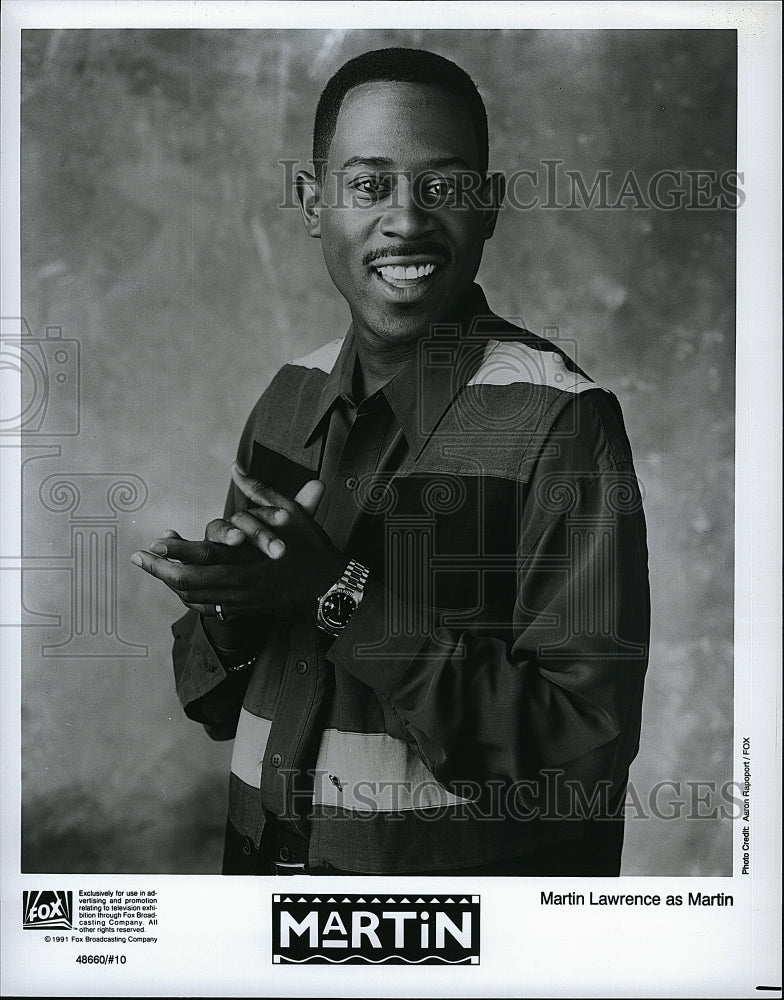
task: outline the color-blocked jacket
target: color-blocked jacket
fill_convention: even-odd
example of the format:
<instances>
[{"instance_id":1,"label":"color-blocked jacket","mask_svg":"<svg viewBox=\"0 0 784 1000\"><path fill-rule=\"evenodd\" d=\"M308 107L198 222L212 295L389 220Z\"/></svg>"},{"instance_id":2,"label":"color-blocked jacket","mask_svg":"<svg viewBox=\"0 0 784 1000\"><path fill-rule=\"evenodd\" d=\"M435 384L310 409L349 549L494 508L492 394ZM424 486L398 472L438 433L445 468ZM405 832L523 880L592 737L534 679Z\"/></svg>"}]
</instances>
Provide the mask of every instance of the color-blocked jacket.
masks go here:
<instances>
[{"instance_id":1,"label":"color-blocked jacket","mask_svg":"<svg viewBox=\"0 0 784 1000\"><path fill-rule=\"evenodd\" d=\"M255 666L245 677L227 676L193 611L173 625L177 692L189 716L202 722L215 739L236 737L230 777L229 843L238 844L230 869L252 871L267 812L285 816L291 807L292 773L312 771L309 864L366 872L401 872L475 865L535 852L541 845L583 837L591 804L621 794L639 742L642 692L648 652L649 605L644 515L619 404L582 373L560 347L495 317L476 285L458 322L435 330L421 343L418 358L385 389L396 437L384 452L384 466L358 479L339 463L326 483L330 509L349 511L339 547L371 569L365 597L342 635L329 647L315 627L315 617L266 621ZM256 405L242 435L237 457L256 475L289 495L321 473L331 409L349 380L355 352L350 334L281 369ZM231 487L226 513L245 503Z\"/></svg>"}]
</instances>

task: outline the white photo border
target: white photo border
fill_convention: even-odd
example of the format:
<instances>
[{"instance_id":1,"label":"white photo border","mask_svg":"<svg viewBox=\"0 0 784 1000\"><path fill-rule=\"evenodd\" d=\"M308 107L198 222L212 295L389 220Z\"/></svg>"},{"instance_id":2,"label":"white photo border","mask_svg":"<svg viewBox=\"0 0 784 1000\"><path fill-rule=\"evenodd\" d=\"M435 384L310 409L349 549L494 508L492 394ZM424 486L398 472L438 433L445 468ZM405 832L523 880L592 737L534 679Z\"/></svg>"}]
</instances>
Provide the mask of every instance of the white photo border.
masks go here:
<instances>
[{"instance_id":1,"label":"white photo border","mask_svg":"<svg viewBox=\"0 0 784 1000\"><path fill-rule=\"evenodd\" d=\"M20 36L21 28L261 27L572 28L735 28L738 33L738 169L744 172L747 202L737 216L737 345L736 464L735 599L735 781L742 781L742 738L752 736L755 747L755 864L748 878L737 874L742 847L739 822L734 831L732 879L621 878L627 891L656 892L732 891L737 904L731 909L672 912L661 909L542 912L538 893L548 880L463 879L459 891L482 897L482 964L430 972L396 965L393 983L385 966L302 967L295 971L270 964L270 886L266 880L200 876L49 876L56 889L135 888L159 893L162 941L154 948L136 951L128 966L84 969L21 928L21 891L37 887L41 879L20 873L21 654L19 629L1 629L0 707L2 714L2 823L0 831L2 882L2 975L0 990L4 995L371 996L542 996L735 997L780 995L781 925L781 249L781 11L776 3L374 3L262 3L27 2L5 0L2 15L2 315L21 315L19 228ZM2 551L19 551L21 490L18 449L2 448ZM3 573L0 597L4 609L18 609L22 598L16 573ZM422 891L425 880L374 879L373 892ZM292 882L300 892L330 891L329 879ZM367 892L366 879L343 878L340 893ZM437 880L427 880L426 889L442 892Z\"/></svg>"}]
</instances>

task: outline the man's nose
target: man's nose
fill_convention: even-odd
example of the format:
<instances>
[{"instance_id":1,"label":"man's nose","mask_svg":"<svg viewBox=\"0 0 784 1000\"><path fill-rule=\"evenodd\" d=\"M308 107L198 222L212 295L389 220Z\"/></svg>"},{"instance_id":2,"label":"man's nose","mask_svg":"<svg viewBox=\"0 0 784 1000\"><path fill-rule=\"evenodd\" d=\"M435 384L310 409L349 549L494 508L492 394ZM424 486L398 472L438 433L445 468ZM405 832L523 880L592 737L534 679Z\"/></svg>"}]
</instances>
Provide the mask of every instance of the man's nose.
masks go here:
<instances>
[{"instance_id":1,"label":"man's nose","mask_svg":"<svg viewBox=\"0 0 784 1000\"><path fill-rule=\"evenodd\" d=\"M417 194L415 179L406 173L398 176L391 198L388 200L381 222L381 229L384 235L410 240L414 238L433 231L434 225L432 214L424 208Z\"/></svg>"}]
</instances>

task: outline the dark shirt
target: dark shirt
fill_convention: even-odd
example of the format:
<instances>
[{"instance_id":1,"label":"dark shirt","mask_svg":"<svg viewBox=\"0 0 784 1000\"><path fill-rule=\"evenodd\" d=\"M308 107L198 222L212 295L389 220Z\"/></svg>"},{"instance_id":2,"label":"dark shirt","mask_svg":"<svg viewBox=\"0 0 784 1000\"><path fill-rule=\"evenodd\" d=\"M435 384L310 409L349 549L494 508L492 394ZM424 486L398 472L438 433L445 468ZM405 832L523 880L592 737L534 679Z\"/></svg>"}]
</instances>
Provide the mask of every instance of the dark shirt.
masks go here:
<instances>
[{"instance_id":1,"label":"dark shirt","mask_svg":"<svg viewBox=\"0 0 784 1000\"><path fill-rule=\"evenodd\" d=\"M457 322L423 340L417 358L377 393L358 405L351 394L356 353L352 334L282 368L250 415L237 457L262 479L291 496L310 478L320 477L328 488L316 516L339 549L371 569L365 597L343 634L333 642L316 629L315 614L292 620L259 620L257 662L244 678L228 677L197 616L190 612L174 625L176 686L186 712L217 738L236 738L232 767L225 872L260 872L268 859L269 837L261 839L271 816L281 817L308 842L308 862L316 870L379 872L483 870L515 860L520 873L535 873L542 842L562 851L563 872L581 873L567 858L608 853L607 874L619 863L618 825L587 816L604 799L619 802L638 746L643 679L647 662L649 611L644 517L620 410L616 398L590 381L557 347L494 316L475 285ZM232 486L225 512L247 505Z\"/></svg>"}]
</instances>

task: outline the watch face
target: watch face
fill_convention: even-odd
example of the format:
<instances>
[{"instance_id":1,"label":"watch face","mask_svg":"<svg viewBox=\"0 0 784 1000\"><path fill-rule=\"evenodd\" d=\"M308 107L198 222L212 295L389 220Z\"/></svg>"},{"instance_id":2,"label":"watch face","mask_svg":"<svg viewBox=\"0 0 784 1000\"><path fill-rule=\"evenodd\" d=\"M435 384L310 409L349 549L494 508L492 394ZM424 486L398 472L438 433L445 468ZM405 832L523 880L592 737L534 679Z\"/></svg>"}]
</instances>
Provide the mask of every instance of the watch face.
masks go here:
<instances>
[{"instance_id":1,"label":"watch face","mask_svg":"<svg viewBox=\"0 0 784 1000\"><path fill-rule=\"evenodd\" d=\"M342 628L346 625L358 605L351 594L345 591L334 591L325 597L321 606L321 613L324 620L328 625L334 628Z\"/></svg>"}]
</instances>

